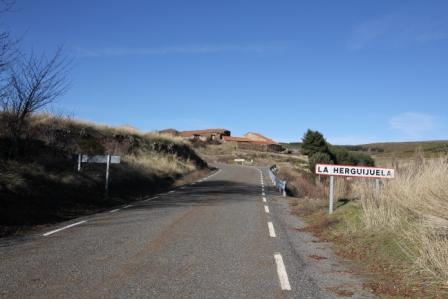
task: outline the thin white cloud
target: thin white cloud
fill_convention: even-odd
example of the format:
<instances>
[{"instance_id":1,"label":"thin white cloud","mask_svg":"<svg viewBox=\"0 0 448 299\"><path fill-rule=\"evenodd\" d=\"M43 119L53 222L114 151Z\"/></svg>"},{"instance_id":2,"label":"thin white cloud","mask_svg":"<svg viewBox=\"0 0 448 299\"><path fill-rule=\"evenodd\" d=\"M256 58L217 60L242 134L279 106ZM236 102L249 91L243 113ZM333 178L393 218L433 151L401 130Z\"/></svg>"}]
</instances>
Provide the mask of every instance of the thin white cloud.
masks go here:
<instances>
[{"instance_id":1,"label":"thin white cloud","mask_svg":"<svg viewBox=\"0 0 448 299\"><path fill-rule=\"evenodd\" d=\"M381 16L383 17L376 18L355 26L351 35L348 42L348 48L352 50L358 50L362 49L366 47L376 39L377 39L384 35L388 31L391 26L393 20L392 16Z\"/></svg>"},{"instance_id":2,"label":"thin white cloud","mask_svg":"<svg viewBox=\"0 0 448 299\"><path fill-rule=\"evenodd\" d=\"M407 112L395 116L390 119L389 123L391 128L399 133L405 137L418 138L423 138L427 135L433 132L437 127L437 119L435 116L427 114L411 112Z\"/></svg>"},{"instance_id":3,"label":"thin white cloud","mask_svg":"<svg viewBox=\"0 0 448 299\"><path fill-rule=\"evenodd\" d=\"M259 44L256 43L252 44L218 44L188 45L178 46L156 47L118 47L96 48L86 48L80 47L75 49L75 55L81 57L121 56L136 56L134 55L145 56L165 55L174 54L207 54L231 52L242 53L260 53L282 51L289 47L285 44L279 43L261 43Z\"/></svg>"},{"instance_id":4,"label":"thin white cloud","mask_svg":"<svg viewBox=\"0 0 448 299\"><path fill-rule=\"evenodd\" d=\"M444 15L430 14L423 14L418 12L406 11L408 12L396 13L375 17L362 23L355 25L348 39L347 47L351 50L361 50L373 46L379 45L385 47L399 47L443 40L448 39L448 23Z\"/></svg>"}]
</instances>

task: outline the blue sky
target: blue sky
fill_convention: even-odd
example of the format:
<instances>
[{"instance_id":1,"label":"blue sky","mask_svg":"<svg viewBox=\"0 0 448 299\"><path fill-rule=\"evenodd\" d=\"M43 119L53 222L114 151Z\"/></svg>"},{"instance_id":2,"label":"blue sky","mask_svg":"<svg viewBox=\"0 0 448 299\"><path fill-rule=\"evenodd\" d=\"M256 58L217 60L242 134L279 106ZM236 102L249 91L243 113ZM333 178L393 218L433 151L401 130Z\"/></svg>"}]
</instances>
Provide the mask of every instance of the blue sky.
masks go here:
<instances>
[{"instance_id":1,"label":"blue sky","mask_svg":"<svg viewBox=\"0 0 448 299\"><path fill-rule=\"evenodd\" d=\"M52 53L60 45L64 45L66 54L74 60L70 76L71 88L52 109L56 111L72 114L78 118L113 125L129 124L142 130L173 128L181 130L220 127L228 128L236 136L252 131L260 132L279 141L298 141L308 128L319 130L334 144L350 144L390 141L448 139L448 1L260 1L168 1L98 1L17 0L15 12L3 17L1 24L21 38L21 47L38 52Z\"/></svg>"}]
</instances>

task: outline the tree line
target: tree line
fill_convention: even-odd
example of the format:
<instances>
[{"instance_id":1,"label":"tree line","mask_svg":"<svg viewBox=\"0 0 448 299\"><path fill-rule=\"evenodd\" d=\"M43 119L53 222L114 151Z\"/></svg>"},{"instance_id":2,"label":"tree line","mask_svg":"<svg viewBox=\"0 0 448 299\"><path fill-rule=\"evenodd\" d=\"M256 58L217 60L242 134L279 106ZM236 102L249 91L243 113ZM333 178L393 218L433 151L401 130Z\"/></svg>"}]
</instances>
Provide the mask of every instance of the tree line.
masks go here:
<instances>
[{"instance_id":1,"label":"tree line","mask_svg":"<svg viewBox=\"0 0 448 299\"><path fill-rule=\"evenodd\" d=\"M350 151L342 147L334 146L327 142L322 133L308 129L302 139L301 153L309 157L309 169L313 174L315 170L315 165L319 163L326 164L360 165L365 166L374 166L374 160L370 155L360 152Z\"/></svg>"}]
</instances>

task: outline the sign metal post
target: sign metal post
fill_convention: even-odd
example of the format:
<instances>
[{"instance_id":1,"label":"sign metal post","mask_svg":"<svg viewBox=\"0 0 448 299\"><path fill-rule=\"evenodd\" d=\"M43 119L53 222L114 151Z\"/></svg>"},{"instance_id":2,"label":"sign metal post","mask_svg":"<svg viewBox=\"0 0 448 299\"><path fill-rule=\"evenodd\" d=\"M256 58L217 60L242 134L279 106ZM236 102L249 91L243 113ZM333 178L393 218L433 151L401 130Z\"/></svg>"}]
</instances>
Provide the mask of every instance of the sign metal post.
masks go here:
<instances>
[{"instance_id":1,"label":"sign metal post","mask_svg":"<svg viewBox=\"0 0 448 299\"><path fill-rule=\"evenodd\" d=\"M337 165L331 164L316 164L315 171L316 174L322 176L330 176L329 191L329 214L333 214L334 200L334 176L366 178L371 178L375 179L375 193L377 197L379 196L380 186L380 179L394 179L395 170L388 168L373 167L361 166Z\"/></svg>"},{"instance_id":2,"label":"sign metal post","mask_svg":"<svg viewBox=\"0 0 448 299\"><path fill-rule=\"evenodd\" d=\"M108 195L109 176L110 163L111 159L110 155L107 155L106 170L105 184L105 188L106 196Z\"/></svg>"},{"instance_id":3,"label":"sign metal post","mask_svg":"<svg viewBox=\"0 0 448 299\"><path fill-rule=\"evenodd\" d=\"M121 160L120 156L106 155L91 155L93 156L80 154L78 156L77 167L78 173L81 169L82 162L83 163L93 163L106 164L105 185L105 191L107 197L109 189L110 171L110 164L119 164Z\"/></svg>"},{"instance_id":4,"label":"sign metal post","mask_svg":"<svg viewBox=\"0 0 448 299\"><path fill-rule=\"evenodd\" d=\"M82 155L80 154L78 154L78 162L77 171L80 172L81 170L81 165Z\"/></svg>"},{"instance_id":5,"label":"sign metal post","mask_svg":"<svg viewBox=\"0 0 448 299\"><path fill-rule=\"evenodd\" d=\"M334 188L334 176L330 176L330 181L329 198L329 214L332 214L333 212L333 206Z\"/></svg>"}]
</instances>

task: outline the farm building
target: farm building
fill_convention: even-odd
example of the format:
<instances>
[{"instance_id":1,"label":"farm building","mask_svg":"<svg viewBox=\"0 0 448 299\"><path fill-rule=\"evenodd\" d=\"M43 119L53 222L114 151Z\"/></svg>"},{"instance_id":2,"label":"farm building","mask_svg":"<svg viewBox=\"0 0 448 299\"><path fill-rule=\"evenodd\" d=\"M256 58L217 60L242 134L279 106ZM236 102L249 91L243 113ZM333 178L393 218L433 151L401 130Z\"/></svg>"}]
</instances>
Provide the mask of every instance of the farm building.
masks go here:
<instances>
[{"instance_id":1,"label":"farm building","mask_svg":"<svg viewBox=\"0 0 448 299\"><path fill-rule=\"evenodd\" d=\"M223 129L206 129L204 130L200 130L184 131L180 133L181 137L185 138L183 139L194 140L210 141L213 140L220 141L222 140L224 136L230 136L231 132L229 130Z\"/></svg>"},{"instance_id":2,"label":"farm building","mask_svg":"<svg viewBox=\"0 0 448 299\"><path fill-rule=\"evenodd\" d=\"M279 152L285 150L282 146L273 140L262 135L258 133L249 132L242 137L236 137L226 136L222 139L226 142L232 142L236 144L240 148L257 150L266 151Z\"/></svg>"}]
</instances>

